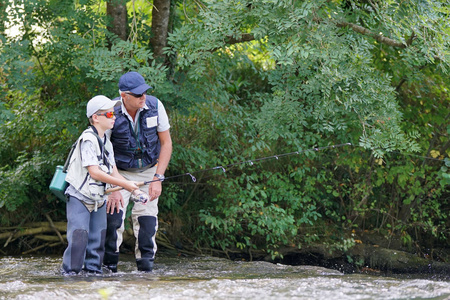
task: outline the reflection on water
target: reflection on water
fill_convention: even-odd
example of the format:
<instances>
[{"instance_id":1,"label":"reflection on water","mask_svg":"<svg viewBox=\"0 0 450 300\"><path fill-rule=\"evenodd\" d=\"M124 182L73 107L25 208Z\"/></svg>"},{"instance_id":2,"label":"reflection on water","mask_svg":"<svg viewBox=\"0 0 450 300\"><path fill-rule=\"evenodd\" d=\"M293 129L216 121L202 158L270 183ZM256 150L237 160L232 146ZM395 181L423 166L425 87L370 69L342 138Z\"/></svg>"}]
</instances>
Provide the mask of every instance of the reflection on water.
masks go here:
<instances>
[{"instance_id":1,"label":"reflection on water","mask_svg":"<svg viewBox=\"0 0 450 300\"><path fill-rule=\"evenodd\" d=\"M133 257L122 255L118 273L114 274L109 273L99 276L80 275L73 277L63 277L58 273L62 257L0 257L0 299L122 299L259 299L428 299L450 299L450 282L421 279L401 279L363 275L345 275L336 271L319 267L278 265L265 262L235 262L223 259L208 257L183 257L158 255L153 273L148 274L137 272Z\"/></svg>"}]
</instances>

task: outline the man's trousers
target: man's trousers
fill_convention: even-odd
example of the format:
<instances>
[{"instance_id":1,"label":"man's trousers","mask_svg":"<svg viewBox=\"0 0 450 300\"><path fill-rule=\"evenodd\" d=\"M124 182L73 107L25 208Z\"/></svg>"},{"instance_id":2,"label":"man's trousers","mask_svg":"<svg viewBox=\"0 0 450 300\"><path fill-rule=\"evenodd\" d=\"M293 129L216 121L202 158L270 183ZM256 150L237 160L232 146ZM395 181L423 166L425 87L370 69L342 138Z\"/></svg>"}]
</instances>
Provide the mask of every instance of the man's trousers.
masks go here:
<instances>
[{"instance_id":1,"label":"man's trousers","mask_svg":"<svg viewBox=\"0 0 450 300\"><path fill-rule=\"evenodd\" d=\"M135 248L135 256L138 270L148 272L152 271L157 247L155 238L158 226L157 216L158 214L158 198L145 204L138 202L134 203L131 213L133 230L136 239ZM124 200L124 207L120 209L118 214L115 209L113 214L107 213L107 228L105 250L104 265L113 271L117 271L117 266L119 259L119 249L123 239L124 225L124 221L131 194L128 190L122 189L121 193ZM130 172L119 170L120 174L128 180L139 182L152 180L156 171L156 165L140 173L136 172ZM146 193L148 193L148 185L144 185L139 188Z\"/></svg>"}]
</instances>

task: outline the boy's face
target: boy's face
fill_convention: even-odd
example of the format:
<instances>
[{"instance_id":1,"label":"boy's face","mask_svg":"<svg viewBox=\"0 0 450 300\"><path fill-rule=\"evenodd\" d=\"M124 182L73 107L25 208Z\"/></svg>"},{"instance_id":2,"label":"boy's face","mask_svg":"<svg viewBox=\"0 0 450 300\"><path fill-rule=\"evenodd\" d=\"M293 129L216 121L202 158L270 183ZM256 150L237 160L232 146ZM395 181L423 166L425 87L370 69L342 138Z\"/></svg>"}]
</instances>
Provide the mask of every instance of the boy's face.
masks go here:
<instances>
[{"instance_id":1,"label":"boy's face","mask_svg":"<svg viewBox=\"0 0 450 300\"><path fill-rule=\"evenodd\" d=\"M99 111L95 114L96 116L96 124L105 130L113 128L115 121L116 117L114 113L114 109L112 107L111 109Z\"/></svg>"}]
</instances>

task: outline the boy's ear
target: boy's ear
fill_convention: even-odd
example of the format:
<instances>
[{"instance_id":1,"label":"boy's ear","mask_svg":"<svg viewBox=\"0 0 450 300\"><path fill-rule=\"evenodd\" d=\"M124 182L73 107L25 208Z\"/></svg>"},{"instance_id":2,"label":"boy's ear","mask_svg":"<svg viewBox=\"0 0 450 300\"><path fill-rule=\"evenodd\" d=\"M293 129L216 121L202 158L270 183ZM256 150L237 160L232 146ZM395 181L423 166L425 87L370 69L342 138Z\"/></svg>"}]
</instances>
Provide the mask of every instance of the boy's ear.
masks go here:
<instances>
[{"instance_id":1,"label":"boy's ear","mask_svg":"<svg viewBox=\"0 0 450 300\"><path fill-rule=\"evenodd\" d=\"M93 123L97 123L98 122L98 118L99 116L95 114L93 114L92 117L92 121Z\"/></svg>"}]
</instances>

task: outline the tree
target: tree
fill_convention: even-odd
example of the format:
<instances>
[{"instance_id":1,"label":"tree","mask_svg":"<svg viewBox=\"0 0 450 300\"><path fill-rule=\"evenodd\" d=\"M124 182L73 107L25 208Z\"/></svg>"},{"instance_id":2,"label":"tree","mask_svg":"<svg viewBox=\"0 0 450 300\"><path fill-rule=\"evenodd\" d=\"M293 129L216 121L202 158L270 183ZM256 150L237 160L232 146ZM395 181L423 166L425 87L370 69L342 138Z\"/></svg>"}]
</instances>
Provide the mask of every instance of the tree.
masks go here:
<instances>
[{"instance_id":1,"label":"tree","mask_svg":"<svg viewBox=\"0 0 450 300\"><path fill-rule=\"evenodd\" d=\"M6 35L5 34L5 22L7 18L6 17L6 10L7 6L5 2L1 2L0 5L0 15L1 19L0 24L0 36Z\"/></svg>"},{"instance_id":2,"label":"tree","mask_svg":"<svg viewBox=\"0 0 450 300\"><path fill-rule=\"evenodd\" d=\"M107 27L108 31L116 35L122 40L126 41L128 37L128 18L127 13L126 0L111 0L107 2L107 6L106 13L110 20L110 22Z\"/></svg>"},{"instance_id":3,"label":"tree","mask_svg":"<svg viewBox=\"0 0 450 300\"><path fill-rule=\"evenodd\" d=\"M151 48L153 49L154 57L157 61L165 62L166 58L164 51L164 49L167 45L167 41L168 35L170 14L171 2L170 0L153 0L152 21L152 32L150 42Z\"/></svg>"},{"instance_id":4,"label":"tree","mask_svg":"<svg viewBox=\"0 0 450 300\"><path fill-rule=\"evenodd\" d=\"M438 63L439 67L444 68L448 66L445 49L439 41L445 38L445 22L435 26L428 24L422 25L422 18L436 19L440 17L436 12L444 8L440 2L428 2L420 4L429 8L430 14L424 16L414 2L385 4L376 2L370 5L352 1L331 1L299 2L293 3L282 1L276 3L254 2L249 3L229 1L221 5L211 5L196 17L189 17L193 25L187 24L172 36L176 50L182 55L187 65L196 59L209 56L200 45L206 45L212 50L227 47L226 43L232 36L236 41L250 34L259 40L266 39L270 56L275 59L278 68L268 73L275 88L281 92L280 97L268 98L277 101L266 104L268 114L262 113L261 119L265 125L263 129L269 137L278 138L276 131L285 132L280 125L289 126L292 132L302 132L304 117L288 118L281 107L272 107L282 99L297 106L296 113L301 111L299 99L311 100L310 108L316 107L315 117L326 123L318 126L317 130L332 133L339 123L335 117L344 114L355 118L344 122L359 122L361 130L361 145L369 148L382 149L418 149L405 139L392 140L389 135L400 136L399 122L400 118L398 107L394 108L396 97L388 74L383 74L372 66L374 50L377 44L382 43L394 47L405 49L404 55L413 58L412 64L417 59L434 62L436 57L433 53L437 52L442 59ZM372 123L380 118L390 118L389 126L381 127ZM437 36L426 36L420 32L431 29ZM332 121L320 111L327 106L328 116L334 116ZM373 29L354 24L350 20L357 20ZM389 11L398 5L398 9L394 14ZM382 150L375 150L376 155L382 155ZM418 33L414 33L413 28L421 28ZM292 85L294 78L298 83ZM286 93L288 83L290 92ZM208 38L213 41L206 44ZM300 91L293 95L291 91ZM410 47L414 40L414 47Z\"/></svg>"},{"instance_id":5,"label":"tree","mask_svg":"<svg viewBox=\"0 0 450 300\"><path fill-rule=\"evenodd\" d=\"M238 103L252 101L258 108L250 122L258 127L259 137L276 146L272 151L302 149L308 145L324 145L350 141L372 151L373 155L362 161L369 165L361 180L352 179L349 193L343 191L343 179L361 171L355 159L337 179L335 190L331 189L328 180L314 180L315 188L328 190L331 195L324 194L300 185L294 186L294 190L307 190L309 194L299 195L299 199L316 199L313 204L323 206L323 212L331 215L336 212L336 220L348 209L344 226L360 219L362 224L369 218L368 214L381 195L374 195L374 189L387 182L381 180L374 182L379 166L386 154L394 151L421 152L428 147L419 141L419 131L407 125L401 106L403 99L396 94L403 81L425 80L420 66L426 64L443 77L448 67L448 14L445 1L404 1L400 2L362 1L278 1L274 2L260 1L243 2L227 1L199 6L199 13L189 15L184 26L176 29L170 37L171 51L178 54L178 66L188 68L188 75L201 80L205 69L212 80L201 82L207 86L222 80L218 89L234 83L239 87L235 96ZM226 220L231 212L236 220L236 203L232 199L249 199L238 192L225 194L215 199L215 206L202 212L202 219L233 242L250 246L251 242L237 241L232 236L245 236L246 229L234 227L231 234L227 234L231 226ZM251 90L251 85L233 63L223 69L219 62L224 55L230 59L241 60L244 52L254 60L261 52L263 69L253 68L268 80L269 91ZM403 204L403 199L396 199L395 204L407 211L407 217L403 218L393 211L385 211L383 205L390 205L387 198L376 209L387 215L394 212L394 220L402 231L407 229L413 207ZM408 189L403 184L402 198L414 195L422 197L427 188L423 186ZM291 170L291 177L305 181L308 177L303 172ZM344 209L335 209L331 196L339 197ZM248 215L241 211L234 225L246 222ZM444 200L435 213L440 215L448 205ZM441 176L433 172L427 180L435 180ZM322 176L335 177L331 169ZM261 187L267 187L267 181L260 178ZM236 186L230 187L222 186L223 190L236 190ZM432 188L442 192L443 187L438 184ZM395 169L387 171L395 178ZM448 138L448 133L441 131L440 135ZM236 44L254 39L253 43ZM258 203L255 191L253 204ZM333 161L327 168L341 162ZM441 97L449 99L446 91ZM324 197L331 199L324 205ZM213 236L211 240L224 241ZM393 226L393 221L383 225ZM311 172L320 170L311 167Z\"/></svg>"}]
</instances>

